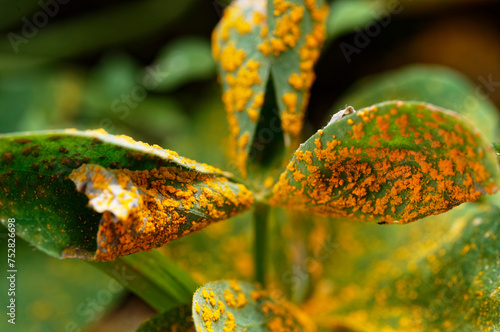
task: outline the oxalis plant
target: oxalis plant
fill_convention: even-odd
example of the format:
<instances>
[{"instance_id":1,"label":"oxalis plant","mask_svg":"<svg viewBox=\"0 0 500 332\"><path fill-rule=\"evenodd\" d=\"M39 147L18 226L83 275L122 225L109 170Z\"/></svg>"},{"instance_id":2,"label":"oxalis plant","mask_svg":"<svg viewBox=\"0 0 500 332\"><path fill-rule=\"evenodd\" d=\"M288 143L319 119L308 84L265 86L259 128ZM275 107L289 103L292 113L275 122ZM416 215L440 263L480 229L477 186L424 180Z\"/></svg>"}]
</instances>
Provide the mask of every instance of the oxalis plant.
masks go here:
<instances>
[{"instance_id":1,"label":"oxalis plant","mask_svg":"<svg viewBox=\"0 0 500 332\"><path fill-rule=\"evenodd\" d=\"M358 109L349 106L333 115L327 125L303 142L301 137L304 116L315 75L313 69L325 41L328 6L321 0L236 0L228 7L213 34L213 56L217 63L230 132L233 163L229 172L182 157L175 152L100 130L79 131L72 129L0 135L0 217L5 226L46 254L59 258L81 258L111 276L127 275L119 281L160 313L143 324L138 331L443 331L494 331L500 327L500 257L498 244L500 211L495 196L500 182L495 137L476 128L490 121L469 113L465 116L423 101L390 100ZM235 280L230 269L225 280L217 280L201 285L166 256L153 249L241 213L252 213L254 226L253 280ZM348 105L373 100L371 94L384 95L384 84L406 77L424 80L433 75L452 76L448 71L415 69L366 83L365 101L346 98ZM322 247L297 249L294 258L278 253L286 250L285 236L296 239L321 238ZM334 244L325 225L337 225ZM332 259L333 268L325 270L320 263ZM291 227L295 234L274 231ZM402 83L397 87L402 91L409 88ZM444 84L452 92L461 89ZM463 207L448 211L468 201Z\"/></svg>"}]
</instances>

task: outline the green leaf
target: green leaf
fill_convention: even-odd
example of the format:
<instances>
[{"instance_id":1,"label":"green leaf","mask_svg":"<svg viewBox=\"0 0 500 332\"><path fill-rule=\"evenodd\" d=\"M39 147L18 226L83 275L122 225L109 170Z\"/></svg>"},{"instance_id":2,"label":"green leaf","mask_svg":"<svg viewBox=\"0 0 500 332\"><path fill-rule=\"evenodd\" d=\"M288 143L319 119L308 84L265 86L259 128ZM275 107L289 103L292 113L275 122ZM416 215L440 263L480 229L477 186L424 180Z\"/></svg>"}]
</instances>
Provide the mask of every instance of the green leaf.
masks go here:
<instances>
[{"instance_id":1,"label":"green leaf","mask_svg":"<svg viewBox=\"0 0 500 332\"><path fill-rule=\"evenodd\" d=\"M263 105L266 86L270 72L270 62L267 55L258 49L258 45L264 41L267 35L266 10L266 0L248 2L238 0L232 2L230 6L226 9L220 22L214 31L212 39L212 52L217 64L222 84L223 94L222 99L224 103L228 118L232 148L236 162L242 175L246 177L246 163L257 125L261 109Z\"/></svg>"},{"instance_id":2,"label":"green leaf","mask_svg":"<svg viewBox=\"0 0 500 332\"><path fill-rule=\"evenodd\" d=\"M28 15L36 11L39 6L39 2L35 0L26 0L21 3L13 3L7 0L0 1L0 6L2 7L2 11L0 14L0 29L4 29L9 26L19 24L19 22L22 22L20 18L26 15Z\"/></svg>"},{"instance_id":3,"label":"green leaf","mask_svg":"<svg viewBox=\"0 0 500 332\"><path fill-rule=\"evenodd\" d=\"M143 82L138 79L141 67L131 56L121 53L111 53L103 56L98 65L93 68L86 83L86 87L84 95L84 101L87 108L84 114L94 114L101 118L105 115L113 115L121 119L126 117L129 112L122 111L121 105L114 100L123 100L125 96L129 96L134 88Z\"/></svg>"},{"instance_id":4,"label":"green leaf","mask_svg":"<svg viewBox=\"0 0 500 332\"><path fill-rule=\"evenodd\" d=\"M175 41L168 44L165 48L161 50L155 62L152 66L154 68L158 67L163 72L168 73L168 76L163 80L159 82L158 86L153 89L156 91L171 91L191 81L206 79L215 76L215 65L211 55L210 44L207 40L195 37L187 37Z\"/></svg>"},{"instance_id":5,"label":"green leaf","mask_svg":"<svg viewBox=\"0 0 500 332\"><path fill-rule=\"evenodd\" d=\"M490 141L496 141L500 127L499 112L493 103L478 92L480 90L461 74L447 67L427 65L413 65L364 79L354 85L335 105L331 112L336 112L349 104L356 109L368 106L388 100L421 100L448 109L453 110L466 118Z\"/></svg>"},{"instance_id":6,"label":"green leaf","mask_svg":"<svg viewBox=\"0 0 500 332\"><path fill-rule=\"evenodd\" d=\"M6 319L0 320L0 331L37 331L42 332L82 330L90 324L94 323L116 306L125 295L126 289L112 279L80 260L59 260L49 256L37 250L18 237L16 241L15 253L17 258L18 270L16 277L16 322L15 327L6 320L11 318L6 315ZM4 271L0 280L0 287L5 290L0 295L0 301L7 306L12 296L8 296L9 283L8 274ZM0 224L0 251L8 254L7 230ZM1 263L3 268L7 269L7 261Z\"/></svg>"},{"instance_id":7,"label":"green leaf","mask_svg":"<svg viewBox=\"0 0 500 332\"><path fill-rule=\"evenodd\" d=\"M125 287L139 296L153 308L160 312L170 310L182 304L191 303L192 295L198 286L192 279L190 275L184 271L162 254L155 250L149 252L142 252L119 258L111 262L89 262L91 264L119 282Z\"/></svg>"},{"instance_id":8,"label":"green leaf","mask_svg":"<svg viewBox=\"0 0 500 332\"><path fill-rule=\"evenodd\" d=\"M324 264L320 270L324 271L324 278L337 287L318 288L317 293L309 302L313 304L309 309L324 327L342 327L346 330L365 332L372 331L486 331L500 328L500 279L500 252L497 244L500 233L499 221L500 209L474 203L468 203L441 215L428 217L421 222L410 224L404 227L380 227L376 225L339 220L335 223L327 223L323 220L316 220L327 238L326 245L313 250L311 256L317 264Z\"/></svg>"},{"instance_id":9,"label":"green leaf","mask_svg":"<svg viewBox=\"0 0 500 332\"><path fill-rule=\"evenodd\" d=\"M250 207L253 202L253 196L243 185L235 182L229 174L210 166L181 157L175 152L135 141L127 136L113 136L101 131L66 130L0 135L0 186L5 189L0 193L0 217L3 222L14 216L18 222L17 233L38 248L55 257L76 257L89 259L108 260L121 256L161 246L173 239L203 228L215 221L225 219ZM75 184L91 198L90 202L75 189ZM87 203L96 210L87 208ZM110 202L98 201L105 198Z\"/></svg>"},{"instance_id":10,"label":"green leaf","mask_svg":"<svg viewBox=\"0 0 500 332\"><path fill-rule=\"evenodd\" d=\"M412 302L417 305L431 301L428 309L423 311L423 317L428 326L438 328L442 326L457 330L482 331L500 328L500 250L498 246L498 240L500 236L500 208L491 208L471 216L463 224L463 229L458 239L443 244L440 249L435 251L419 264L415 273L408 273L397 281L407 287L412 294L419 294ZM415 282L419 279L423 282Z\"/></svg>"},{"instance_id":11,"label":"green leaf","mask_svg":"<svg viewBox=\"0 0 500 332\"><path fill-rule=\"evenodd\" d=\"M303 119L309 96L309 91L314 79L313 66L319 57L321 48L326 36L325 22L328 8L323 1L283 1L275 3L262 0L254 1L235 0L225 11L222 19L214 31L212 45L213 54L218 66L223 88L223 99L228 116L228 120L231 131L231 139L236 161L243 176L246 176L246 164L255 134L259 118L264 102L267 84L273 84L286 143L289 147L291 138L296 138L301 131Z\"/></svg>"},{"instance_id":12,"label":"green leaf","mask_svg":"<svg viewBox=\"0 0 500 332\"><path fill-rule=\"evenodd\" d=\"M276 94L276 98L279 108L285 137L297 138L302 128L304 114L309 99L310 89L315 78L313 69L314 65L319 58L323 43L326 38L326 28L325 24L328 13L328 7L324 1L318 0L307 1L298 0L290 1L268 1L268 20L270 36L269 45L274 56L271 69Z\"/></svg>"},{"instance_id":13,"label":"green leaf","mask_svg":"<svg viewBox=\"0 0 500 332\"><path fill-rule=\"evenodd\" d=\"M363 109L353 114L351 107L335 115L327 126L315 134L296 151L285 172L281 174L279 182L274 186L270 203L324 215L364 220L372 220L382 223L408 223L432 214L444 212L464 202L474 201L483 194L492 194L498 190L499 178L498 164L490 146L476 129L457 114L426 103L391 101Z\"/></svg>"},{"instance_id":14,"label":"green leaf","mask_svg":"<svg viewBox=\"0 0 500 332\"><path fill-rule=\"evenodd\" d=\"M144 322L137 330L137 332L155 332L168 331L191 332L196 332L192 317L191 303L177 308L158 315Z\"/></svg>"},{"instance_id":15,"label":"green leaf","mask_svg":"<svg viewBox=\"0 0 500 332\"><path fill-rule=\"evenodd\" d=\"M362 0L338 0L332 3L328 18L327 19L327 26L328 40L330 41L346 33L352 32L357 27L368 24L377 20L377 13L381 11L383 7L382 3L378 1Z\"/></svg>"},{"instance_id":16,"label":"green leaf","mask_svg":"<svg viewBox=\"0 0 500 332\"><path fill-rule=\"evenodd\" d=\"M192 311L195 325L198 331L255 331L316 331L314 324L293 305L283 300L271 297L266 291L260 290L247 282L227 281L219 281L209 283L198 289L194 295Z\"/></svg>"}]
</instances>

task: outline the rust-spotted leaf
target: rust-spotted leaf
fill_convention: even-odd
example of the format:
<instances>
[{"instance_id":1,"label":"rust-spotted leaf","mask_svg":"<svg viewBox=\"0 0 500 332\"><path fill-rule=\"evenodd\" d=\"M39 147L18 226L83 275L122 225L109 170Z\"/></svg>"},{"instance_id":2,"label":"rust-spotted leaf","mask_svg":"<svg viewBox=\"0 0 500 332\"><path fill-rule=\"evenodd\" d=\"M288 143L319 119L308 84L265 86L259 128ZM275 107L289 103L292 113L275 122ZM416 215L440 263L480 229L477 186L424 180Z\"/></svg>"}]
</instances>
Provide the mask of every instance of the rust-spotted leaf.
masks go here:
<instances>
[{"instance_id":1,"label":"rust-spotted leaf","mask_svg":"<svg viewBox=\"0 0 500 332\"><path fill-rule=\"evenodd\" d=\"M326 19L328 15L328 7L324 1L318 0L275 0L269 2L268 12L269 20L269 37L268 41L273 57L271 71L276 91L276 98L280 111L283 129L286 136L285 142L298 137L302 128L305 110L308 104L310 89L315 79L313 68L320 55L321 49L326 38Z\"/></svg>"},{"instance_id":2,"label":"rust-spotted leaf","mask_svg":"<svg viewBox=\"0 0 500 332\"><path fill-rule=\"evenodd\" d=\"M317 331L314 323L297 308L292 304L282 299L273 298L265 291L258 289L249 283L236 281L219 281L206 284L194 293L192 310L194 321L197 331L209 332L216 331L223 331L227 332L240 331L256 332L263 331L312 331Z\"/></svg>"},{"instance_id":3,"label":"rust-spotted leaf","mask_svg":"<svg viewBox=\"0 0 500 332\"><path fill-rule=\"evenodd\" d=\"M498 190L499 170L495 155L480 133L459 115L425 103L393 101L380 104L337 118L315 134L296 151L285 172L281 174L279 182L274 186L270 202L274 204L324 215L376 221L380 223L407 223L429 215L444 212L464 202L477 200L482 194L492 194Z\"/></svg>"},{"instance_id":4,"label":"rust-spotted leaf","mask_svg":"<svg viewBox=\"0 0 500 332\"><path fill-rule=\"evenodd\" d=\"M267 84L273 84L286 142L290 143L290 137L297 137L301 129L305 109L307 105L309 90L314 80L313 66L319 56L321 48L326 37L325 22L328 10L323 0L302 1L294 0L255 1L235 0L225 11L223 17L214 31L212 41L213 55L217 62L223 89L222 99L226 108L231 134L231 142L237 165L242 175L246 177L246 166L249 152L251 148L265 96ZM272 83L270 79L271 72L273 76Z\"/></svg>"},{"instance_id":5,"label":"rust-spotted leaf","mask_svg":"<svg viewBox=\"0 0 500 332\"><path fill-rule=\"evenodd\" d=\"M325 223L324 218L316 217L317 233L329 238L329 244L335 244L336 248L331 253L343 253L332 259L323 260L321 271L328 282L339 286L326 288L318 286L304 310L313 315L319 324L328 331L341 327L346 331L370 332L375 331L494 331L500 329L500 249L497 243L500 236L500 209L483 204L463 204L446 213L426 218L424 222L412 223L403 227L379 227L375 225L338 220L334 223ZM313 245L309 254L314 256Z\"/></svg>"},{"instance_id":6,"label":"rust-spotted leaf","mask_svg":"<svg viewBox=\"0 0 500 332\"><path fill-rule=\"evenodd\" d=\"M0 185L3 189L0 194L0 218L4 221L12 217L16 217L16 230L20 236L47 253L56 257L74 257L99 260L111 260L121 256L161 246L172 240L203 228L215 221L222 220L250 208L253 201L252 193L243 185L234 181L231 175L208 165L181 157L175 152L135 141L129 137L109 135L103 131L91 131L62 130L54 131L0 135Z\"/></svg>"},{"instance_id":7,"label":"rust-spotted leaf","mask_svg":"<svg viewBox=\"0 0 500 332\"><path fill-rule=\"evenodd\" d=\"M222 82L223 94L222 98L227 114L230 131L232 148L235 155L235 160L242 175L246 177L246 164L248 155L257 125L261 109L264 103L264 97L270 70L270 59L259 50L258 44L267 37L267 17L265 0L248 1L236 0L226 9L220 22L213 33L212 42L213 55L218 65L219 73Z\"/></svg>"}]
</instances>

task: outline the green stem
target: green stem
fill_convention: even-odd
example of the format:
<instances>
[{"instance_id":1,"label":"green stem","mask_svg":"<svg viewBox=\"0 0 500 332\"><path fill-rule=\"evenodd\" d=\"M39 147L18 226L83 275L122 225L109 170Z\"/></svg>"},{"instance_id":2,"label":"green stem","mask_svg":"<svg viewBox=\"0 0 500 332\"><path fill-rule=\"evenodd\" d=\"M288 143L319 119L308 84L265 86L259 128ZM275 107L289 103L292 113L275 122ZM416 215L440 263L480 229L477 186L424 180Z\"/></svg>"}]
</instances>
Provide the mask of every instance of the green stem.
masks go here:
<instances>
[{"instance_id":1,"label":"green stem","mask_svg":"<svg viewBox=\"0 0 500 332\"><path fill-rule=\"evenodd\" d=\"M497 154L497 158L499 163L500 163L500 143L493 143L492 145L494 150Z\"/></svg>"},{"instance_id":2,"label":"green stem","mask_svg":"<svg viewBox=\"0 0 500 332\"><path fill-rule=\"evenodd\" d=\"M198 285L191 277L188 273L184 271L166 257L154 249L152 252L143 252L119 258L115 261L111 262L90 262L90 264L101 270L109 276L115 279L125 287L132 291L159 312L163 312L171 309L183 304L191 303L193 294L196 290Z\"/></svg>"},{"instance_id":3,"label":"green stem","mask_svg":"<svg viewBox=\"0 0 500 332\"><path fill-rule=\"evenodd\" d=\"M267 251L268 244L267 241L269 208L268 204L257 203L253 211L255 239L254 243L255 247L254 249L255 265L255 277L256 281L264 287L266 286Z\"/></svg>"}]
</instances>

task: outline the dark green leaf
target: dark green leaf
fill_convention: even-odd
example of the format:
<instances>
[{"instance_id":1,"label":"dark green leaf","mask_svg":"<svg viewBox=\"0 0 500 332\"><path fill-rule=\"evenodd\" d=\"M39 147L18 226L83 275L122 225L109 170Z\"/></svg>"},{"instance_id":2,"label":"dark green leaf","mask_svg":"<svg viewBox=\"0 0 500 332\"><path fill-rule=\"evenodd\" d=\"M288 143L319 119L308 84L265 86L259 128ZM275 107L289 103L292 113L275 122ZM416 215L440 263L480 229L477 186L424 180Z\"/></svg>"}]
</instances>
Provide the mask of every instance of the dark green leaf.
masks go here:
<instances>
[{"instance_id":1,"label":"dark green leaf","mask_svg":"<svg viewBox=\"0 0 500 332\"><path fill-rule=\"evenodd\" d=\"M248 283L233 281L219 281L209 283L198 289L194 295L192 311L195 325L198 331L246 331L250 332L267 331L316 331L314 324L294 306L284 300L271 297L266 291L260 290Z\"/></svg>"},{"instance_id":2,"label":"dark green leaf","mask_svg":"<svg viewBox=\"0 0 500 332\"><path fill-rule=\"evenodd\" d=\"M245 187L231 179L231 175L210 166L180 157L175 152L135 141L126 136L114 136L101 131L90 131L63 130L57 131L12 134L0 136L0 186L5 189L0 193L0 217L5 220L13 216L19 221L18 234L45 252L56 257L75 257L104 260L160 246L171 240L202 228L215 221L224 219L249 208L253 201L253 196ZM86 207L87 198L76 191L74 183L68 178L69 174L80 189L90 195L95 194L102 198L110 198L109 204L93 199L90 203L98 212ZM109 181L118 182L118 186L109 186Z\"/></svg>"},{"instance_id":3,"label":"dark green leaf","mask_svg":"<svg viewBox=\"0 0 500 332\"><path fill-rule=\"evenodd\" d=\"M4 38L0 44L0 55L7 58L20 52L22 58L26 53L34 56L35 61L52 61L57 59L95 51L101 48L119 44L127 41L139 39L144 36L164 28L182 16L193 2L192 0L177 2L160 2L153 0L139 2L124 3L114 7L71 20L59 21L39 29L33 24L36 33L30 38L24 38L22 33L17 30L11 32L17 35ZM11 70L3 61L0 65L0 71ZM32 62L29 57L25 64L29 66ZM19 18L19 25L25 25L24 21ZM27 20L33 23L33 18L28 16Z\"/></svg>"},{"instance_id":4,"label":"dark green leaf","mask_svg":"<svg viewBox=\"0 0 500 332\"><path fill-rule=\"evenodd\" d=\"M142 324L137 330L137 332L160 332L165 331L188 332L196 332L192 317L191 303L166 312L158 315L148 320Z\"/></svg>"},{"instance_id":5,"label":"dark green leaf","mask_svg":"<svg viewBox=\"0 0 500 332\"><path fill-rule=\"evenodd\" d=\"M360 28L376 21L378 17L378 13L382 12L382 3L377 1L365 0L338 0L332 3L327 22L327 28L328 40L332 40L346 33L353 32L354 28Z\"/></svg>"},{"instance_id":6,"label":"dark green leaf","mask_svg":"<svg viewBox=\"0 0 500 332\"><path fill-rule=\"evenodd\" d=\"M350 108L336 114L327 126L314 135L296 151L291 162L273 189L272 203L319 214L365 220L372 220L382 223L407 223L429 215L444 212L464 202L474 201L483 194L492 194L498 190L499 180L498 164L490 146L478 131L457 114L425 103L393 101L372 106L350 115Z\"/></svg>"},{"instance_id":7,"label":"dark green leaf","mask_svg":"<svg viewBox=\"0 0 500 332\"><path fill-rule=\"evenodd\" d=\"M456 240L443 243L441 247L433 252L424 259L418 263L416 271L407 273L397 281L400 288L408 288L408 294L418 294L415 298L407 299L416 305L422 305L428 309L423 311L423 319L426 326L437 329L444 327L454 330L480 331L500 329L500 250L498 246L498 240L500 236L500 209L492 208L470 216L461 222L459 234Z\"/></svg>"}]
</instances>

